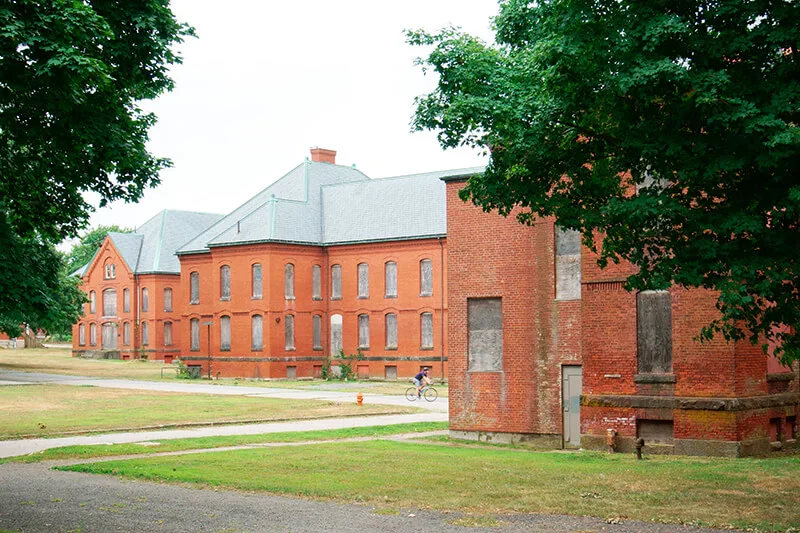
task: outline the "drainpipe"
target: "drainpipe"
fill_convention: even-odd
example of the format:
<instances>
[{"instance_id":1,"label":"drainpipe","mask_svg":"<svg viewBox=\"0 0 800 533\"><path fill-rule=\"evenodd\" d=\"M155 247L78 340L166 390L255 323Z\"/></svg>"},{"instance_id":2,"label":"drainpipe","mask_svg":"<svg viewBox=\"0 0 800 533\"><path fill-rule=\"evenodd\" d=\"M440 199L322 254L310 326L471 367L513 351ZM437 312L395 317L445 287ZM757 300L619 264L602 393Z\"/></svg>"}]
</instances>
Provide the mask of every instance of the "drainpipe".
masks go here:
<instances>
[{"instance_id":1,"label":"drainpipe","mask_svg":"<svg viewBox=\"0 0 800 533\"><path fill-rule=\"evenodd\" d=\"M443 384L445 379L444 370L445 335L445 325L444 302L445 287L444 274L445 267L444 263L443 242L441 237L436 238L440 245L440 306L441 312L440 324L441 332L440 334L441 338L440 342L441 346L441 377Z\"/></svg>"}]
</instances>

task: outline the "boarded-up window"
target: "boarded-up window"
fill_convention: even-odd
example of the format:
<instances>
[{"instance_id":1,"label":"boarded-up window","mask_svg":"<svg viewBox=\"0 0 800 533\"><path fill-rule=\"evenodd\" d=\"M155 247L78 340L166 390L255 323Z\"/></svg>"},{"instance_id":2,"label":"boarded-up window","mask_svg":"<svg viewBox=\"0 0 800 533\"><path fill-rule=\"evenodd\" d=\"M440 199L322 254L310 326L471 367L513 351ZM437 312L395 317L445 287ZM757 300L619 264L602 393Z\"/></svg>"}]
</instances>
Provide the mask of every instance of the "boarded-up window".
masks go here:
<instances>
[{"instance_id":1,"label":"boarded-up window","mask_svg":"<svg viewBox=\"0 0 800 533\"><path fill-rule=\"evenodd\" d=\"M142 288L141 291L141 311L144 312L148 312L149 308L149 290L146 288Z\"/></svg>"},{"instance_id":2,"label":"boarded-up window","mask_svg":"<svg viewBox=\"0 0 800 533\"><path fill-rule=\"evenodd\" d=\"M358 298L369 298L369 267L367 263L361 263L357 265L358 287Z\"/></svg>"},{"instance_id":3,"label":"boarded-up window","mask_svg":"<svg viewBox=\"0 0 800 533\"><path fill-rule=\"evenodd\" d=\"M397 265L395 261L390 261L385 264L385 297L389 298L393 298L397 297Z\"/></svg>"},{"instance_id":4,"label":"boarded-up window","mask_svg":"<svg viewBox=\"0 0 800 533\"><path fill-rule=\"evenodd\" d=\"M335 354L341 350L343 346L342 315L335 314L330 317L330 346L331 354Z\"/></svg>"},{"instance_id":5,"label":"boarded-up window","mask_svg":"<svg viewBox=\"0 0 800 533\"><path fill-rule=\"evenodd\" d=\"M123 344L127 346L128 345L130 345L131 339L131 326L130 322L125 322L123 325Z\"/></svg>"},{"instance_id":6,"label":"boarded-up window","mask_svg":"<svg viewBox=\"0 0 800 533\"><path fill-rule=\"evenodd\" d=\"M644 439L646 444L674 444L674 426L672 420L647 420L637 419L637 436Z\"/></svg>"},{"instance_id":7,"label":"boarded-up window","mask_svg":"<svg viewBox=\"0 0 800 533\"><path fill-rule=\"evenodd\" d=\"M321 315L313 315L312 320L312 349L317 350L323 350L322 341L322 319Z\"/></svg>"},{"instance_id":8,"label":"boarded-up window","mask_svg":"<svg viewBox=\"0 0 800 533\"><path fill-rule=\"evenodd\" d=\"M251 349L254 351L259 351L263 349L263 320L261 315L253 315L251 319L251 332L252 338Z\"/></svg>"},{"instance_id":9,"label":"boarded-up window","mask_svg":"<svg viewBox=\"0 0 800 533\"><path fill-rule=\"evenodd\" d=\"M195 318L190 320L190 351L200 351L200 323L199 319Z\"/></svg>"},{"instance_id":10,"label":"boarded-up window","mask_svg":"<svg viewBox=\"0 0 800 533\"><path fill-rule=\"evenodd\" d=\"M172 288L165 288L163 296L164 300L164 312L173 312L173 292Z\"/></svg>"},{"instance_id":11,"label":"boarded-up window","mask_svg":"<svg viewBox=\"0 0 800 533\"><path fill-rule=\"evenodd\" d=\"M500 298L489 298L485 299L468 299L469 361L469 371L502 371L502 364L503 335L502 330L502 302Z\"/></svg>"},{"instance_id":12,"label":"boarded-up window","mask_svg":"<svg viewBox=\"0 0 800 533\"><path fill-rule=\"evenodd\" d=\"M191 272L190 277L190 304L199 304L200 300L200 285L199 272Z\"/></svg>"},{"instance_id":13,"label":"boarded-up window","mask_svg":"<svg viewBox=\"0 0 800 533\"><path fill-rule=\"evenodd\" d=\"M168 322L164 322L164 330L163 334L164 340L164 346L171 346L173 342L172 337L172 322L166 321Z\"/></svg>"},{"instance_id":14,"label":"boarded-up window","mask_svg":"<svg viewBox=\"0 0 800 533\"><path fill-rule=\"evenodd\" d=\"M263 295L262 268L262 264L252 264L252 299L262 299Z\"/></svg>"},{"instance_id":15,"label":"boarded-up window","mask_svg":"<svg viewBox=\"0 0 800 533\"><path fill-rule=\"evenodd\" d=\"M90 313L96 313L96 295L95 291L90 291L89 296L89 301Z\"/></svg>"},{"instance_id":16,"label":"boarded-up window","mask_svg":"<svg viewBox=\"0 0 800 533\"><path fill-rule=\"evenodd\" d=\"M106 350L117 350L117 324L108 322L101 325L101 347Z\"/></svg>"},{"instance_id":17,"label":"boarded-up window","mask_svg":"<svg viewBox=\"0 0 800 533\"><path fill-rule=\"evenodd\" d=\"M393 313L388 313L385 317L385 323L386 349L396 349L398 341L397 330L397 315Z\"/></svg>"},{"instance_id":18,"label":"boarded-up window","mask_svg":"<svg viewBox=\"0 0 800 533\"><path fill-rule=\"evenodd\" d=\"M148 345L149 343L149 330L148 323L146 322L142 322L141 325L141 331L142 345Z\"/></svg>"},{"instance_id":19,"label":"boarded-up window","mask_svg":"<svg viewBox=\"0 0 800 533\"><path fill-rule=\"evenodd\" d=\"M322 300L321 279L321 269L320 265L313 265L312 270L312 298L315 300Z\"/></svg>"},{"instance_id":20,"label":"boarded-up window","mask_svg":"<svg viewBox=\"0 0 800 533\"><path fill-rule=\"evenodd\" d=\"M429 259L423 259L420 263L420 296L431 296L433 293L433 274L432 261Z\"/></svg>"},{"instance_id":21,"label":"boarded-up window","mask_svg":"<svg viewBox=\"0 0 800 533\"><path fill-rule=\"evenodd\" d=\"M369 349L369 315L365 314L359 314L358 317L359 346L359 348L364 349Z\"/></svg>"},{"instance_id":22,"label":"boarded-up window","mask_svg":"<svg viewBox=\"0 0 800 533\"><path fill-rule=\"evenodd\" d=\"M295 350L294 320L296 318L292 315L286 315L284 320L285 334L285 350Z\"/></svg>"},{"instance_id":23,"label":"boarded-up window","mask_svg":"<svg viewBox=\"0 0 800 533\"><path fill-rule=\"evenodd\" d=\"M231 296L231 275L230 266L225 265L220 268L220 300L230 300Z\"/></svg>"},{"instance_id":24,"label":"boarded-up window","mask_svg":"<svg viewBox=\"0 0 800 533\"><path fill-rule=\"evenodd\" d=\"M433 348L433 317L432 313L422 313L420 318L421 338L421 348L425 349L429 349Z\"/></svg>"},{"instance_id":25,"label":"boarded-up window","mask_svg":"<svg viewBox=\"0 0 800 533\"><path fill-rule=\"evenodd\" d=\"M342 299L342 270L341 265L332 265L331 270L331 299Z\"/></svg>"},{"instance_id":26,"label":"boarded-up window","mask_svg":"<svg viewBox=\"0 0 800 533\"><path fill-rule=\"evenodd\" d=\"M131 311L131 303L130 290L126 288L126 289L123 290L123 312L127 313Z\"/></svg>"},{"instance_id":27,"label":"boarded-up window","mask_svg":"<svg viewBox=\"0 0 800 533\"><path fill-rule=\"evenodd\" d=\"M285 265L284 272L284 277L285 299L295 299L294 282L294 265L290 263Z\"/></svg>"},{"instance_id":28,"label":"boarded-up window","mask_svg":"<svg viewBox=\"0 0 800 533\"><path fill-rule=\"evenodd\" d=\"M231 347L231 320L229 316L222 316L220 319L220 351L230 351Z\"/></svg>"},{"instance_id":29,"label":"boarded-up window","mask_svg":"<svg viewBox=\"0 0 800 533\"><path fill-rule=\"evenodd\" d=\"M116 291L113 289L107 289L103 291L103 316L117 316L117 302Z\"/></svg>"},{"instance_id":30,"label":"boarded-up window","mask_svg":"<svg viewBox=\"0 0 800 533\"><path fill-rule=\"evenodd\" d=\"M580 232L576 230L566 229L555 227L556 266L556 300L575 300L581 298L581 267Z\"/></svg>"},{"instance_id":31,"label":"boarded-up window","mask_svg":"<svg viewBox=\"0 0 800 533\"><path fill-rule=\"evenodd\" d=\"M90 334L90 345L92 345L93 346L97 344L97 328L96 324L92 323L89 328Z\"/></svg>"},{"instance_id":32,"label":"boarded-up window","mask_svg":"<svg viewBox=\"0 0 800 533\"><path fill-rule=\"evenodd\" d=\"M85 324L80 324L78 328L79 336L79 345L83 347L86 343L86 339Z\"/></svg>"},{"instance_id":33,"label":"boarded-up window","mask_svg":"<svg viewBox=\"0 0 800 533\"><path fill-rule=\"evenodd\" d=\"M637 330L638 352L638 373L672 374L672 328L671 295L668 291L643 291L637 294Z\"/></svg>"}]
</instances>

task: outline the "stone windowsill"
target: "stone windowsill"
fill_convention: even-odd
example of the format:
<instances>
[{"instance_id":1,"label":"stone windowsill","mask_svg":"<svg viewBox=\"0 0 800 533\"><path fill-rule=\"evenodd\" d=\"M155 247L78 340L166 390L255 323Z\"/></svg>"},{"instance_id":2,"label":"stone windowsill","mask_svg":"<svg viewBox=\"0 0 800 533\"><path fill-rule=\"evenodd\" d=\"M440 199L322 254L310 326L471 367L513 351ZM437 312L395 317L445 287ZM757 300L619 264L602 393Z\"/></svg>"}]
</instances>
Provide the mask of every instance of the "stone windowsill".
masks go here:
<instances>
[{"instance_id":1,"label":"stone windowsill","mask_svg":"<svg viewBox=\"0 0 800 533\"><path fill-rule=\"evenodd\" d=\"M385 347L385 350L390 351L397 351L398 349L398 347L396 346L389 346Z\"/></svg>"},{"instance_id":2,"label":"stone windowsill","mask_svg":"<svg viewBox=\"0 0 800 533\"><path fill-rule=\"evenodd\" d=\"M362 300L369 299L369 296L367 295L359 295L358 294L357 299Z\"/></svg>"},{"instance_id":3,"label":"stone windowsill","mask_svg":"<svg viewBox=\"0 0 800 533\"><path fill-rule=\"evenodd\" d=\"M422 351L430 351L434 350L434 348L433 346L425 347L426 346L421 346L420 349Z\"/></svg>"},{"instance_id":4,"label":"stone windowsill","mask_svg":"<svg viewBox=\"0 0 800 533\"><path fill-rule=\"evenodd\" d=\"M497 370L485 369L471 369L466 372L470 374L485 373L490 373L497 374L505 372L501 369Z\"/></svg>"},{"instance_id":5,"label":"stone windowsill","mask_svg":"<svg viewBox=\"0 0 800 533\"><path fill-rule=\"evenodd\" d=\"M676 383L676 376L673 374L635 374L634 377L634 382L642 384L672 384Z\"/></svg>"},{"instance_id":6,"label":"stone windowsill","mask_svg":"<svg viewBox=\"0 0 800 533\"><path fill-rule=\"evenodd\" d=\"M331 299L333 301L342 300L342 297L340 296L332 296Z\"/></svg>"},{"instance_id":7,"label":"stone windowsill","mask_svg":"<svg viewBox=\"0 0 800 533\"><path fill-rule=\"evenodd\" d=\"M221 296L220 301L229 301L232 299L229 297L222 297Z\"/></svg>"},{"instance_id":8,"label":"stone windowsill","mask_svg":"<svg viewBox=\"0 0 800 533\"><path fill-rule=\"evenodd\" d=\"M419 297L431 297L434 295L431 293L420 293Z\"/></svg>"},{"instance_id":9,"label":"stone windowsill","mask_svg":"<svg viewBox=\"0 0 800 533\"><path fill-rule=\"evenodd\" d=\"M386 299L395 299L397 298L397 294L387 294L383 297Z\"/></svg>"},{"instance_id":10,"label":"stone windowsill","mask_svg":"<svg viewBox=\"0 0 800 533\"><path fill-rule=\"evenodd\" d=\"M322 297L316 296L311 298L313 299L311 300L316 301L322 301Z\"/></svg>"}]
</instances>

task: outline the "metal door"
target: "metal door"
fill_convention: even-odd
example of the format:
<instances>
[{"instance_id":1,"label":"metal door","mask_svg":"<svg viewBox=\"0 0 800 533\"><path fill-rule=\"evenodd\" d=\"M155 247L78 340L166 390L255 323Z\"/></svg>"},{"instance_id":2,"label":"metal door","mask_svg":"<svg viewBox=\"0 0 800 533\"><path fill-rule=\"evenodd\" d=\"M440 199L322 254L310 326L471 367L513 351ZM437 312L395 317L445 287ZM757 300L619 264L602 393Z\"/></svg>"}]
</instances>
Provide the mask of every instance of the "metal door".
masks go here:
<instances>
[{"instance_id":1,"label":"metal door","mask_svg":"<svg viewBox=\"0 0 800 533\"><path fill-rule=\"evenodd\" d=\"M579 366L562 366L562 375L563 435L563 442L565 447L580 447L580 397L582 389L582 368Z\"/></svg>"}]
</instances>

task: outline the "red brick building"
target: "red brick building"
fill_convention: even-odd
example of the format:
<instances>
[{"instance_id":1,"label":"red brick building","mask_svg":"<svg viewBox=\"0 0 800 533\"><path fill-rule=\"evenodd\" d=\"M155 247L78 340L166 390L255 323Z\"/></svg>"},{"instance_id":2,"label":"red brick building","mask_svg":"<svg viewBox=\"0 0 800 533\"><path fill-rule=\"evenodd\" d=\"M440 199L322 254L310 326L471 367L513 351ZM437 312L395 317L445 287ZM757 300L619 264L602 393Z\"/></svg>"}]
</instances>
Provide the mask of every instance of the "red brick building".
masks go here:
<instances>
[{"instance_id":1,"label":"red brick building","mask_svg":"<svg viewBox=\"0 0 800 533\"><path fill-rule=\"evenodd\" d=\"M704 345L692 340L715 315L715 295L708 291L678 289L629 293L622 288L631 266L615 265L600 271L592 254L581 247L578 234L559 230L550 220L541 220L532 226L522 226L513 218L487 213L457 198L464 179L456 176L447 179L449 360L451 434L463 438L500 441L537 441L546 446L606 449L608 430L615 432L614 444L617 451L631 451L637 438L644 438L649 452L738 456L758 454L779 446L795 445L800 394L798 370L784 367L750 343L728 343L720 339Z\"/></svg>"}]
</instances>

